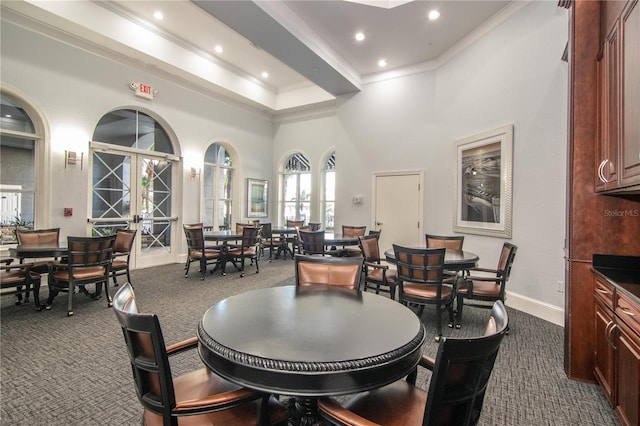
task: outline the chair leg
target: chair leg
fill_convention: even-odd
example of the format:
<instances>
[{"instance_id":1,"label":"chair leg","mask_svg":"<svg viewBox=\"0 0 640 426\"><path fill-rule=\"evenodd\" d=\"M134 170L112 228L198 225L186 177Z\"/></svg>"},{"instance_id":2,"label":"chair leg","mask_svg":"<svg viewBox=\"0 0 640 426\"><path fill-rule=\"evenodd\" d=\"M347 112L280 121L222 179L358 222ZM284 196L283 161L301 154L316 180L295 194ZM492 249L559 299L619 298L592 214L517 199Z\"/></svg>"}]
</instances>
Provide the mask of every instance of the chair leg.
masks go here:
<instances>
[{"instance_id":1,"label":"chair leg","mask_svg":"<svg viewBox=\"0 0 640 426\"><path fill-rule=\"evenodd\" d=\"M456 330L461 328L461 322L462 314L464 303L464 297L459 295L458 297L457 295L457 308L455 326Z\"/></svg>"},{"instance_id":2,"label":"chair leg","mask_svg":"<svg viewBox=\"0 0 640 426\"><path fill-rule=\"evenodd\" d=\"M200 261L200 279L203 280L204 280L204 276L206 271L206 259L204 258L203 257Z\"/></svg>"},{"instance_id":3,"label":"chair leg","mask_svg":"<svg viewBox=\"0 0 640 426\"><path fill-rule=\"evenodd\" d=\"M186 264L185 267L185 278L189 277L188 276L191 260L189 259L188 259Z\"/></svg>"},{"instance_id":4,"label":"chair leg","mask_svg":"<svg viewBox=\"0 0 640 426\"><path fill-rule=\"evenodd\" d=\"M72 302L74 291L73 293L74 285L73 287L73 283L70 279L68 286L68 309L67 316L69 317L74 315L74 313L72 307Z\"/></svg>"},{"instance_id":5,"label":"chair leg","mask_svg":"<svg viewBox=\"0 0 640 426\"><path fill-rule=\"evenodd\" d=\"M111 297L109 293L108 282L108 276L107 279L104 283L105 294L106 296L107 301L107 305L108 307L112 307L112 301ZM97 283L96 285L98 285Z\"/></svg>"}]
</instances>

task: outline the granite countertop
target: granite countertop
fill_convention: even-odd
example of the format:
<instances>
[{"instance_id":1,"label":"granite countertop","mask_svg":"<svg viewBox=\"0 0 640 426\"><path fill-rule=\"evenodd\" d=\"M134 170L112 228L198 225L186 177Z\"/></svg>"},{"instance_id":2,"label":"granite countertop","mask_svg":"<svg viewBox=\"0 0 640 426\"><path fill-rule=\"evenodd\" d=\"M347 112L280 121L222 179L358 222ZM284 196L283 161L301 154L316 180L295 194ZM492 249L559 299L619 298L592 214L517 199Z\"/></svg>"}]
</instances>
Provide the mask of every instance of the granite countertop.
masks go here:
<instances>
[{"instance_id":1,"label":"granite countertop","mask_svg":"<svg viewBox=\"0 0 640 426\"><path fill-rule=\"evenodd\" d=\"M638 300L640 303L640 256L622 256L594 254L592 265L593 269L614 285Z\"/></svg>"}]
</instances>

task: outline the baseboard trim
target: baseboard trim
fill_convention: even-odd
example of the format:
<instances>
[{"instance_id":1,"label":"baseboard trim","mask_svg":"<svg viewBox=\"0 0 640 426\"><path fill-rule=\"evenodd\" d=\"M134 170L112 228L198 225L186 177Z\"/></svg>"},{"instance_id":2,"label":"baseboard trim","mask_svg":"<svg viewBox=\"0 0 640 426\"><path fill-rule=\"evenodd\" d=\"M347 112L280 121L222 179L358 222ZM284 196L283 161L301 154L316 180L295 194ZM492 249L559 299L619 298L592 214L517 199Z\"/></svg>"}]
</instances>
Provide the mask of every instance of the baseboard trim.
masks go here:
<instances>
[{"instance_id":1,"label":"baseboard trim","mask_svg":"<svg viewBox=\"0 0 640 426\"><path fill-rule=\"evenodd\" d=\"M507 292L506 305L510 307L524 312L555 324L564 327L564 309L550 304L515 293Z\"/></svg>"}]
</instances>

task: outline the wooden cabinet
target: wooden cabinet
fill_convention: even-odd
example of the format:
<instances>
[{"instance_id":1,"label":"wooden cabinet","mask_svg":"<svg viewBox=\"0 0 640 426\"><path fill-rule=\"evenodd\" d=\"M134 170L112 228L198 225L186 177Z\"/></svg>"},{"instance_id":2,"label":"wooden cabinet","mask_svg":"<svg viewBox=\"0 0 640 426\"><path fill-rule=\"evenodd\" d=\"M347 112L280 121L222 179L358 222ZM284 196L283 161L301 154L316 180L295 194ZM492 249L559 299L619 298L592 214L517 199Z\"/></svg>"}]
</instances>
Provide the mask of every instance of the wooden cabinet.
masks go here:
<instances>
[{"instance_id":1,"label":"wooden cabinet","mask_svg":"<svg viewBox=\"0 0 640 426\"><path fill-rule=\"evenodd\" d=\"M604 280L596 278L595 289L595 322L594 369L594 374L598 382L602 387L609 401L613 406L615 401L614 386L615 381L614 372L614 348L611 333L615 323L613 309L613 299L614 291L612 286Z\"/></svg>"},{"instance_id":2,"label":"wooden cabinet","mask_svg":"<svg viewBox=\"0 0 640 426\"><path fill-rule=\"evenodd\" d=\"M617 293L615 308L616 329L615 348L615 366L616 370L615 377L616 388L615 409L617 414L623 425L640 425L640 306L626 295Z\"/></svg>"},{"instance_id":3,"label":"wooden cabinet","mask_svg":"<svg viewBox=\"0 0 640 426\"><path fill-rule=\"evenodd\" d=\"M612 192L640 192L640 7L637 0L629 0L607 31L597 58L598 104L598 127L597 131L595 187L597 192L607 191ZM608 4L616 2L603 2L604 9ZM610 7L618 7L619 3Z\"/></svg>"},{"instance_id":4,"label":"wooden cabinet","mask_svg":"<svg viewBox=\"0 0 640 426\"><path fill-rule=\"evenodd\" d=\"M594 287L595 305L594 375L614 408L618 417L623 425L640 425L640 305L637 301L616 288L609 282L596 274Z\"/></svg>"}]
</instances>

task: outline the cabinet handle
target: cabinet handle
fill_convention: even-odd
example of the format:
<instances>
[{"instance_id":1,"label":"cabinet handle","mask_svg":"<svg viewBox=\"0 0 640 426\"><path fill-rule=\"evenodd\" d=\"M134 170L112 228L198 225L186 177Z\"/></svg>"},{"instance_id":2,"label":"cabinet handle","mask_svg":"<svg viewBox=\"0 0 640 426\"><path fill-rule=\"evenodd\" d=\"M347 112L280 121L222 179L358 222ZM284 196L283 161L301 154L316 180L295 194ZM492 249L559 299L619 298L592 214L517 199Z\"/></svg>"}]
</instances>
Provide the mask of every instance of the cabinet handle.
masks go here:
<instances>
[{"instance_id":1,"label":"cabinet handle","mask_svg":"<svg viewBox=\"0 0 640 426\"><path fill-rule=\"evenodd\" d=\"M609 294L608 290L601 287L597 287L596 290L597 291L600 293L605 294Z\"/></svg>"},{"instance_id":2,"label":"cabinet handle","mask_svg":"<svg viewBox=\"0 0 640 426\"><path fill-rule=\"evenodd\" d=\"M601 181L606 184L610 182L611 181L607 180L604 174L604 168L609 161L608 159L604 159L600 164L598 168L598 175Z\"/></svg>"},{"instance_id":3,"label":"cabinet handle","mask_svg":"<svg viewBox=\"0 0 640 426\"><path fill-rule=\"evenodd\" d=\"M621 310L627 315L634 317L635 317L635 313L633 312L628 308L624 306L619 305Z\"/></svg>"},{"instance_id":4,"label":"cabinet handle","mask_svg":"<svg viewBox=\"0 0 640 426\"><path fill-rule=\"evenodd\" d=\"M607 340L608 345L614 350L618 350L614 343L612 339L612 336L613 330L617 328L617 325L612 321L611 320L605 329L605 333Z\"/></svg>"}]
</instances>

